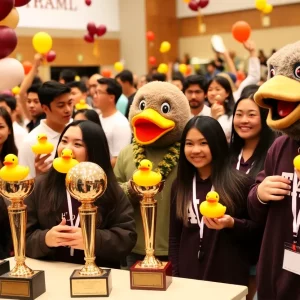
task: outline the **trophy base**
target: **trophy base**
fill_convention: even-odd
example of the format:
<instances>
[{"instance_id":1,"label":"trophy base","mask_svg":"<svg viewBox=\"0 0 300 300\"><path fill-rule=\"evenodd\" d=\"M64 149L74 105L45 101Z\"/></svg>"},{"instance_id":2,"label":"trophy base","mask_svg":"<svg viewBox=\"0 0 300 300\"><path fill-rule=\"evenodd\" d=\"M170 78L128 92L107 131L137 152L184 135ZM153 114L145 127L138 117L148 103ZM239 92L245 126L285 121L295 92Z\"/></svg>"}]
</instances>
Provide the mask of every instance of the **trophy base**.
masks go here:
<instances>
[{"instance_id":1,"label":"trophy base","mask_svg":"<svg viewBox=\"0 0 300 300\"><path fill-rule=\"evenodd\" d=\"M72 298L85 297L108 297L112 289L112 280L111 269L103 269L104 274L97 276L83 276L79 274L80 270L75 270L72 274L70 278L70 290Z\"/></svg>"},{"instance_id":2,"label":"trophy base","mask_svg":"<svg viewBox=\"0 0 300 300\"><path fill-rule=\"evenodd\" d=\"M4 274L10 271L10 265L9 261L8 261L2 260L4 261L0 261L0 275Z\"/></svg>"},{"instance_id":3,"label":"trophy base","mask_svg":"<svg viewBox=\"0 0 300 300\"><path fill-rule=\"evenodd\" d=\"M11 299L30 300L34 300L46 291L45 280L45 275L44 271L34 271L34 274L32 276L24 277L14 277L10 276L10 273L6 273L0 276L0 298Z\"/></svg>"},{"instance_id":4,"label":"trophy base","mask_svg":"<svg viewBox=\"0 0 300 300\"><path fill-rule=\"evenodd\" d=\"M130 269L130 281L131 289L148 290L155 290L166 291L171 283L172 281L172 267L170 262L162 262L162 267L158 268L144 268L140 266L141 261L137 261Z\"/></svg>"}]
</instances>

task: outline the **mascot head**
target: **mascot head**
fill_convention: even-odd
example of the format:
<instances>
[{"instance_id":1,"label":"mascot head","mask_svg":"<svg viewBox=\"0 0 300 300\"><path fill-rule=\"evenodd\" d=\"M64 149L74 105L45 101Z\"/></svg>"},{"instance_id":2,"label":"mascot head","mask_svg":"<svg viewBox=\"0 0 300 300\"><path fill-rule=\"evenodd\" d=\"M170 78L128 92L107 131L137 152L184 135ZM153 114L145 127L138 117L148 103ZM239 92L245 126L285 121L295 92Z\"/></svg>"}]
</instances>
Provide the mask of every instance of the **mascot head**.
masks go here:
<instances>
[{"instance_id":1,"label":"mascot head","mask_svg":"<svg viewBox=\"0 0 300 300\"><path fill-rule=\"evenodd\" d=\"M130 109L129 117L129 121L133 129L134 135L136 142L142 145L148 145L154 147L167 147L179 141L183 130L190 117L190 110L188 101L183 93L175 86L169 83L155 81L147 84L140 88L136 94Z\"/></svg>"},{"instance_id":2,"label":"mascot head","mask_svg":"<svg viewBox=\"0 0 300 300\"><path fill-rule=\"evenodd\" d=\"M286 46L281 49L272 55L268 61L268 74L269 80L260 87L255 95L255 100L257 104L270 110L269 111L267 122L268 126L275 130L280 131L288 135L293 139L300 140L300 57L300 41Z\"/></svg>"}]
</instances>

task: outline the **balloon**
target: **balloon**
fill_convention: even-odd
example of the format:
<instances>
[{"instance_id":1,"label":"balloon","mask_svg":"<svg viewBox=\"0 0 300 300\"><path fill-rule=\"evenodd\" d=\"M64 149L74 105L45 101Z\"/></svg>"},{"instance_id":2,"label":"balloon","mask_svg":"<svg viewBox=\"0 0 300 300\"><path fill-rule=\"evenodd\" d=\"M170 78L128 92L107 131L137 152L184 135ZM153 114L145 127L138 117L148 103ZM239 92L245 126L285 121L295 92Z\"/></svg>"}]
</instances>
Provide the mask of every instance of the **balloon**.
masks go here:
<instances>
[{"instance_id":1,"label":"balloon","mask_svg":"<svg viewBox=\"0 0 300 300\"><path fill-rule=\"evenodd\" d=\"M7 17L6 17L1 21L0 22L0 26L6 26L11 28L14 29L16 28L19 22L19 14L15 7L13 8L10 13L9 13Z\"/></svg>"},{"instance_id":2,"label":"balloon","mask_svg":"<svg viewBox=\"0 0 300 300\"><path fill-rule=\"evenodd\" d=\"M232 34L235 39L241 43L246 41L249 39L251 32L251 28L249 24L247 22L243 21L237 21L232 27Z\"/></svg>"},{"instance_id":3,"label":"balloon","mask_svg":"<svg viewBox=\"0 0 300 300\"><path fill-rule=\"evenodd\" d=\"M14 95L18 95L20 92L20 87L19 86L15 86L12 90L12 92Z\"/></svg>"},{"instance_id":4,"label":"balloon","mask_svg":"<svg viewBox=\"0 0 300 300\"><path fill-rule=\"evenodd\" d=\"M89 43L93 43L94 41L94 37L92 36L88 33L89 34L84 35L84 40Z\"/></svg>"},{"instance_id":5,"label":"balloon","mask_svg":"<svg viewBox=\"0 0 300 300\"><path fill-rule=\"evenodd\" d=\"M48 62L53 62L56 58L56 52L52 50L48 52L46 56L47 63Z\"/></svg>"},{"instance_id":6,"label":"balloon","mask_svg":"<svg viewBox=\"0 0 300 300\"><path fill-rule=\"evenodd\" d=\"M14 87L18 85L23 81L24 77L24 70L22 65L18 60L11 58L5 58L0 60L0 90L12 89Z\"/></svg>"},{"instance_id":7,"label":"balloon","mask_svg":"<svg viewBox=\"0 0 300 300\"><path fill-rule=\"evenodd\" d=\"M108 69L103 69L103 71L101 73L102 76L106 78L110 78L112 76L112 72Z\"/></svg>"},{"instance_id":8,"label":"balloon","mask_svg":"<svg viewBox=\"0 0 300 300\"><path fill-rule=\"evenodd\" d=\"M8 56L13 52L17 45L17 38L16 34L14 30L6 26L0 26L0 59L4 58Z\"/></svg>"},{"instance_id":9,"label":"balloon","mask_svg":"<svg viewBox=\"0 0 300 300\"><path fill-rule=\"evenodd\" d=\"M242 71L237 71L236 73L237 81L243 81L246 77L245 73Z\"/></svg>"},{"instance_id":10,"label":"balloon","mask_svg":"<svg viewBox=\"0 0 300 300\"><path fill-rule=\"evenodd\" d=\"M158 67L157 71L160 73L162 73L166 74L168 71L168 65L164 63L161 63Z\"/></svg>"},{"instance_id":11,"label":"balloon","mask_svg":"<svg viewBox=\"0 0 300 300\"><path fill-rule=\"evenodd\" d=\"M189 3L191 1L189 0L183 0L184 3Z\"/></svg>"},{"instance_id":12,"label":"balloon","mask_svg":"<svg viewBox=\"0 0 300 300\"><path fill-rule=\"evenodd\" d=\"M14 6L17 7L23 6L29 3L31 0L15 0L15 2Z\"/></svg>"},{"instance_id":13,"label":"balloon","mask_svg":"<svg viewBox=\"0 0 300 300\"><path fill-rule=\"evenodd\" d=\"M256 0L255 3L256 10L257 9L262 11L265 7L267 4L267 0Z\"/></svg>"},{"instance_id":14,"label":"balloon","mask_svg":"<svg viewBox=\"0 0 300 300\"><path fill-rule=\"evenodd\" d=\"M198 11L198 2L194 0L190 1L188 5L190 9L194 11Z\"/></svg>"},{"instance_id":15,"label":"balloon","mask_svg":"<svg viewBox=\"0 0 300 300\"><path fill-rule=\"evenodd\" d=\"M14 1L12 0L3 0L1 1L0 10L0 20L2 20L6 17L7 17L10 12L14 6Z\"/></svg>"},{"instance_id":16,"label":"balloon","mask_svg":"<svg viewBox=\"0 0 300 300\"><path fill-rule=\"evenodd\" d=\"M114 65L114 69L119 72L123 71L124 67L122 63L120 62L116 62Z\"/></svg>"},{"instance_id":17,"label":"balloon","mask_svg":"<svg viewBox=\"0 0 300 300\"><path fill-rule=\"evenodd\" d=\"M189 65L187 65L187 69L185 73L186 76L187 74L187 76L191 74L192 72L192 67Z\"/></svg>"},{"instance_id":18,"label":"balloon","mask_svg":"<svg viewBox=\"0 0 300 300\"><path fill-rule=\"evenodd\" d=\"M157 61L155 57L154 56L150 56L149 59L149 64L152 65L156 65Z\"/></svg>"},{"instance_id":19,"label":"balloon","mask_svg":"<svg viewBox=\"0 0 300 300\"><path fill-rule=\"evenodd\" d=\"M107 27L104 25L99 25L97 28L97 35L100 37L104 35L107 31Z\"/></svg>"},{"instance_id":20,"label":"balloon","mask_svg":"<svg viewBox=\"0 0 300 300\"><path fill-rule=\"evenodd\" d=\"M161 53L165 53L169 51L171 48L171 44L167 41L165 41L161 43L160 50Z\"/></svg>"},{"instance_id":21,"label":"balloon","mask_svg":"<svg viewBox=\"0 0 300 300\"><path fill-rule=\"evenodd\" d=\"M155 34L151 31L147 31L146 36L147 40L150 41L154 41L155 37Z\"/></svg>"},{"instance_id":22,"label":"balloon","mask_svg":"<svg viewBox=\"0 0 300 300\"><path fill-rule=\"evenodd\" d=\"M79 82L81 80L80 76L76 75L75 77L75 81Z\"/></svg>"},{"instance_id":23,"label":"balloon","mask_svg":"<svg viewBox=\"0 0 300 300\"><path fill-rule=\"evenodd\" d=\"M87 28L89 35L93 36L93 35L97 34L97 28L95 24L96 23L90 22L87 24Z\"/></svg>"},{"instance_id":24,"label":"balloon","mask_svg":"<svg viewBox=\"0 0 300 300\"><path fill-rule=\"evenodd\" d=\"M23 65L25 75L26 75L31 71L32 67L33 67L31 62L27 61L25 61L21 64Z\"/></svg>"},{"instance_id":25,"label":"balloon","mask_svg":"<svg viewBox=\"0 0 300 300\"><path fill-rule=\"evenodd\" d=\"M41 54L45 54L49 52L51 50L53 42L51 37L48 33L44 32L40 32L36 34L35 34L32 41L34 49L39 53Z\"/></svg>"},{"instance_id":26,"label":"balloon","mask_svg":"<svg viewBox=\"0 0 300 300\"><path fill-rule=\"evenodd\" d=\"M10 96L14 96L14 95L11 90L0 90L0 93L6 95Z\"/></svg>"},{"instance_id":27,"label":"balloon","mask_svg":"<svg viewBox=\"0 0 300 300\"><path fill-rule=\"evenodd\" d=\"M202 9L206 7L209 3L209 0L200 0L198 4L198 8L199 7Z\"/></svg>"},{"instance_id":28,"label":"balloon","mask_svg":"<svg viewBox=\"0 0 300 300\"><path fill-rule=\"evenodd\" d=\"M268 14L272 12L273 10L273 6L271 4L267 4L262 11L264 14Z\"/></svg>"},{"instance_id":29,"label":"balloon","mask_svg":"<svg viewBox=\"0 0 300 300\"><path fill-rule=\"evenodd\" d=\"M179 71L183 74L185 74L187 70L187 65L185 64L180 64L179 67Z\"/></svg>"},{"instance_id":30,"label":"balloon","mask_svg":"<svg viewBox=\"0 0 300 300\"><path fill-rule=\"evenodd\" d=\"M91 0L85 0L86 5L89 6L93 3L92 2Z\"/></svg>"}]
</instances>

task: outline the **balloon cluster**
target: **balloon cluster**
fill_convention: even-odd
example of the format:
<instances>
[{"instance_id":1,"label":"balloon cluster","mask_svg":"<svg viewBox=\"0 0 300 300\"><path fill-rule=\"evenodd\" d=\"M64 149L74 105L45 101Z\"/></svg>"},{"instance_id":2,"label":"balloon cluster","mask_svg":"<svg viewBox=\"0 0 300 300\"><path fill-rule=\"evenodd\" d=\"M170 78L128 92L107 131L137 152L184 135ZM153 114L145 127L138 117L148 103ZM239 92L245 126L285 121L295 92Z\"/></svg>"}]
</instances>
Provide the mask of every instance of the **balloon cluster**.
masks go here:
<instances>
[{"instance_id":1,"label":"balloon cluster","mask_svg":"<svg viewBox=\"0 0 300 300\"><path fill-rule=\"evenodd\" d=\"M32 43L34 48L37 53L42 54L45 58L47 62L52 62L55 60L56 56L56 52L54 50L50 50L52 49L53 42L52 38L48 33L44 32L39 32L35 34L32 40ZM25 73L26 75L26 71L25 69Z\"/></svg>"},{"instance_id":2,"label":"balloon cluster","mask_svg":"<svg viewBox=\"0 0 300 300\"><path fill-rule=\"evenodd\" d=\"M255 0L255 7L264 14L270 14L273 10L273 6L271 4L267 3L267 0Z\"/></svg>"},{"instance_id":3,"label":"balloon cluster","mask_svg":"<svg viewBox=\"0 0 300 300\"><path fill-rule=\"evenodd\" d=\"M93 43L95 40L95 36L101 37L102 36L106 33L107 29L105 25L103 25L95 26L97 25L93 22L89 22L87 25L87 29L88 33L84 35L84 40L89 43Z\"/></svg>"},{"instance_id":4,"label":"balloon cluster","mask_svg":"<svg viewBox=\"0 0 300 300\"><path fill-rule=\"evenodd\" d=\"M197 10L202 9L204 8L209 4L209 0L192 0L188 2L188 7L193 11L199 11Z\"/></svg>"},{"instance_id":5,"label":"balloon cluster","mask_svg":"<svg viewBox=\"0 0 300 300\"><path fill-rule=\"evenodd\" d=\"M16 34L14 30L17 26L19 21L19 15L16 7L24 6L30 2L30 0L2 0L0 7L0 91L9 90L21 83L24 77L24 70L22 64L18 60L11 58L7 57L14 51L17 45L17 38Z\"/></svg>"}]
</instances>

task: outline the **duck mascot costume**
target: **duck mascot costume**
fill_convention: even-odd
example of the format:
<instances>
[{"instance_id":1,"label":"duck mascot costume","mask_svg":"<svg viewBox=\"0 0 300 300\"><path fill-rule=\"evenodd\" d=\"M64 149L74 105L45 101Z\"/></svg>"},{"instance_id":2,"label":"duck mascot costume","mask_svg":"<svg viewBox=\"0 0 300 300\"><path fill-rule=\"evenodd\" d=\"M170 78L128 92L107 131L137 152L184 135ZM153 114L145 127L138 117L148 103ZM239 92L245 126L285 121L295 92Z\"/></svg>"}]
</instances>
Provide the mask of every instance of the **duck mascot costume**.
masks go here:
<instances>
[{"instance_id":1,"label":"duck mascot costume","mask_svg":"<svg viewBox=\"0 0 300 300\"><path fill-rule=\"evenodd\" d=\"M279 300L294 299L300 299L300 236L299 232L300 220L300 203L299 172L292 162L299 155L300 145L300 41L297 42L284 47L272 55L268 61L269 79L258 90L254 98L258 105L269 110L267 121L268 126L277 131L282 132L282 136L278 137L270 148L266 158L264 170L256 177L256 185L251 189L248 199L249 215L253 220L263 224L265 228L257 271L258 299L265 300L275 299Z\"/></svg>"},{"instance_id":2,"label":"duck mascot costume","mask_svg":"<svg viewBox=\"0 0 300 300\"><path fill-rule=\"evenodd\" d=\"M145 243L139 203L141 199L133 190L130 185L130 181L142 160L147 159L153 163L153 170L160 172L165 183L162 193L157 194L155 198L158 202L157 211L156 238L155 243L155 255L159 258L165 258L168 254L169 216L171 186L177 175L177 163L179 158L180 146L180 141L183 130L191 115L188 101L183 93L175 86L169 83L155 81L147 84L138 90L130 109L129 115L129 119L134 135L133 143L129 145L120 152L114 170L116 176L124 191L133 204L138 239L130 257L128 257L128 265L129 267L136 261L144 258L145 252Z\"/></svg>"}]
</instances>

